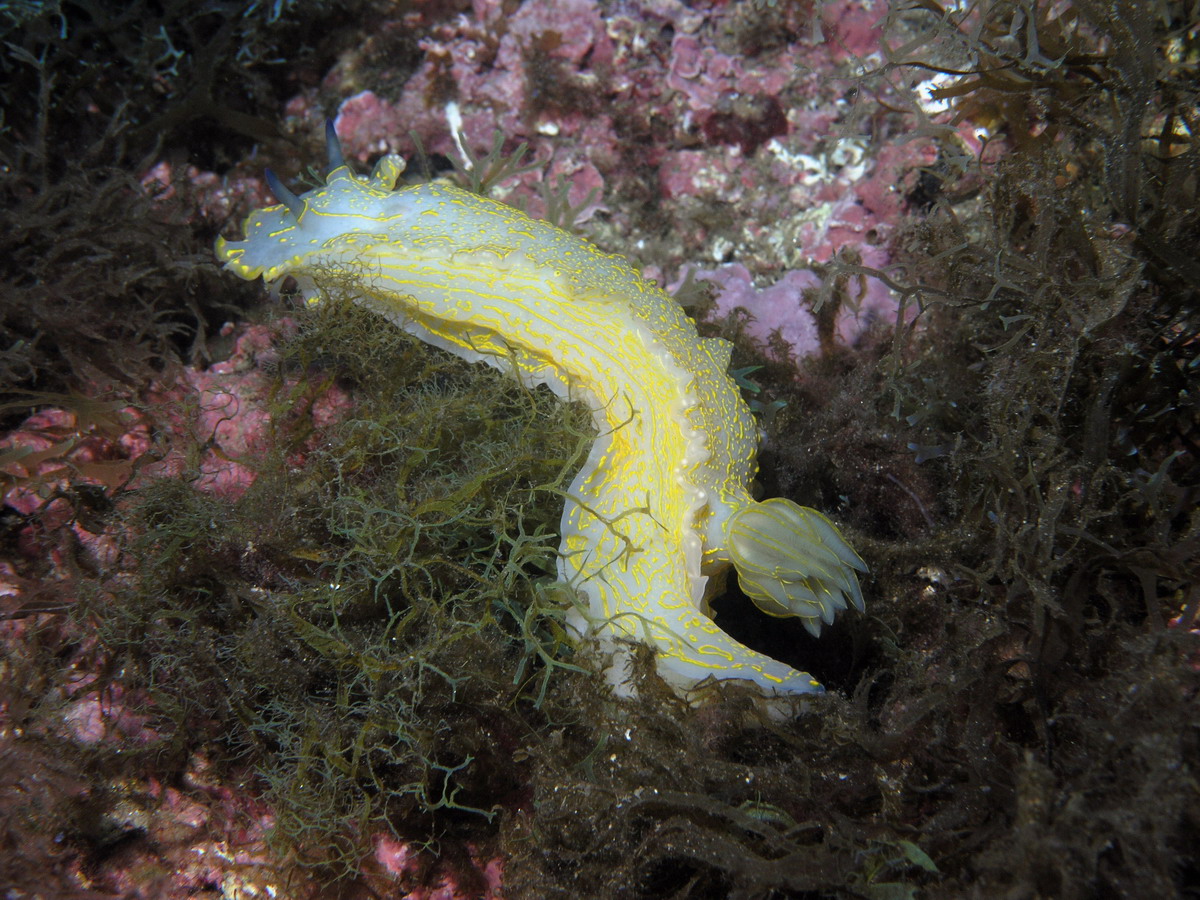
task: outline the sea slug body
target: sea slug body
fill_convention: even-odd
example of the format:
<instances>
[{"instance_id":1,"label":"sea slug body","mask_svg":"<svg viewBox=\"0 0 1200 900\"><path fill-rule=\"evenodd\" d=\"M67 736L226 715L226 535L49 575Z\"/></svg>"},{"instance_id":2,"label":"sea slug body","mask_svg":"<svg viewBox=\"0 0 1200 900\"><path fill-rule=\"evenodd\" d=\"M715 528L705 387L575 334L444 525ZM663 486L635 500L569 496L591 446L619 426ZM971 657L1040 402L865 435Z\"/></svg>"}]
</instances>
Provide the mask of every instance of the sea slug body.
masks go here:
<instances>
[{"instance_id":1,"label":"sea slug body","mask_svg":"<svg viewBox=\"0 0 1200 900\"><path fill-rule=\"evenodd\" d=\"M330 168L325 184L297 197L269 176L281 204L256 211L244 223L245 241L217 241L217 255L240 277L273 282L292 275L315 303L323 281L350 287L354 301L421 339L470 361L482 361L589 407L599 435L569 489L561 524L559 577L586 598L588 611L573 620L577 631L594 633L616 658L608 673L617 688L627 676L623 646L636 639L656 649L659 674L682 694L710 678L751 680L769 695L820 691L812 676L754 651L727 636L706 613L714 578L733 564L746 595L771 616L798 616L814 635L849 603L864 608L856 574L866 567L824 515L781 498L755 502L746 489L756 470L757 423L727 373L731 344L702 337L674 300L640 276L621 256L606 254L585 240L505 205L446 184L428 183L394 189L404 163L390 154L379 161L369 179L356 175L343 161L333 128L328 129Z\"/></svg>"}]
</instances>

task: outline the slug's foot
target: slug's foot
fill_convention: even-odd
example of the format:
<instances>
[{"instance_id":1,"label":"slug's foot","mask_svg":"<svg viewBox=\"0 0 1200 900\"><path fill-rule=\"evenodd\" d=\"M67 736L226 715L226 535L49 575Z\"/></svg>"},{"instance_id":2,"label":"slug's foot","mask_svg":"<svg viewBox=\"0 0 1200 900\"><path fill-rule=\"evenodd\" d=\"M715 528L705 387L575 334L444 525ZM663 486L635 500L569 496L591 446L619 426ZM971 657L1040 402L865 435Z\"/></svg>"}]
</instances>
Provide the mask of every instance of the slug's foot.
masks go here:
<instances>
[{"instance_id":1,"label":"slug's foot","mask_svg":"<svg viewBox=\"0 0 1200 900\"><path fill-rule=\"evenodd\" d=\"M819 512L782 498L773 498L760 502L750 502L731 515L726 526L728 553L738 573L741 588L761 610L772 616L798 616L808 631L815 636L819 635L822 624L831 624L837 612L847 607L847 600L862 612L864 603L856 572L867 572L867 566L842 537L832 522Z\"/></svg>"}]
</instances>

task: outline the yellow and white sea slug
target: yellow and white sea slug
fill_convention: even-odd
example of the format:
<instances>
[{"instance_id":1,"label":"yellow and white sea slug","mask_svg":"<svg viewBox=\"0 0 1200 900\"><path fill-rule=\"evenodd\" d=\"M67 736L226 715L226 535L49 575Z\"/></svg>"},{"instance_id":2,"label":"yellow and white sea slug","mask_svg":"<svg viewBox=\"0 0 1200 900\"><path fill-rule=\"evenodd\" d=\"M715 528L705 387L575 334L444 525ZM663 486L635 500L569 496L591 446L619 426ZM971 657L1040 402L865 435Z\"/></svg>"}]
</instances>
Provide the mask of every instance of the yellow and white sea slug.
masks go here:
<instances>
[{"instance_id":1,"label":"yellow and white sea slug","mask_svg":"<svg viewBox=\"0 0 1200 900\"><path fill-rule=\"evenodd\" d=\"M749 680L769 695L820 691L812 676L754 651L726 635L708 615L706 584L732 562L744 591L768 615L800 617L814 635L849 603L864 608L856 573L866 567L824 515L781 498L755 502L746 489L757 468L758 428L727 371L732 346L724 340L699 337L693 323L667 294L641 277L624 258L603 252L585 240L506 205L446 184L426 183L394 190L404 162L392 154L381 159L368 179L345 165L335 133L328 128L330 168L325 185L296 196L267 173L280 204L256 211L244 223L245 241L217 243L217 254L235 274L270 283L292 275L315 303L323 279L350 286L354 301L421 339L461 357L512 372L526 385L545 385L562 398L581 401L590 409L599 435L568 493L562 518L558 575L586 598L588 611L572 620L578 633L591 632L615 658L608 675L619 689L627 676L631 639L653 646L661 676L682 694L709 678Z\"/></svg>"}]
</instances>

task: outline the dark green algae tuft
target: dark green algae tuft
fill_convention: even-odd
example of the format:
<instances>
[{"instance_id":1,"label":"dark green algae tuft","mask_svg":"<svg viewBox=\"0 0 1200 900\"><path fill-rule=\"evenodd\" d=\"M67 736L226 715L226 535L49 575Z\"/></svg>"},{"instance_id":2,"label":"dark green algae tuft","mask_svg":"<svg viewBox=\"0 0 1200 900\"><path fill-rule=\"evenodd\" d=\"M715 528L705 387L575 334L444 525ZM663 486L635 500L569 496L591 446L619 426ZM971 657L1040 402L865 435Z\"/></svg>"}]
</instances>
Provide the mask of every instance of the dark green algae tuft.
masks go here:
<instances>
[{"instance_id":1,"label":"dark green algae tuft","mask_svg":"<svg viewBox=\"0 0 1200 900\"><path fill-rule=\"evenodd\" d=\"M481 827L521 802L524 768L513 759L531 728L524 718L562 715L557 679L577 672L560 623L567 605L553 581L561 494L593 439L587 412L434 352L351 303L331 301L303 314L298 335L279 348L271 452L248 462L257 477L242 497L231 502L197 490L185 480L160 479L134 493L125 516L135 562L130 589L117 601L88 606L104 643L125 664L124 683L146 688L167 735L194 744L201 735L227 760L249 762L261 793L276 813L275 838L296 858L349 873L380 834L435 844L445 831L482 837ZM307 411L333 387L353 399L343 418L317 429Z\"/></svg>"}]
</instances>

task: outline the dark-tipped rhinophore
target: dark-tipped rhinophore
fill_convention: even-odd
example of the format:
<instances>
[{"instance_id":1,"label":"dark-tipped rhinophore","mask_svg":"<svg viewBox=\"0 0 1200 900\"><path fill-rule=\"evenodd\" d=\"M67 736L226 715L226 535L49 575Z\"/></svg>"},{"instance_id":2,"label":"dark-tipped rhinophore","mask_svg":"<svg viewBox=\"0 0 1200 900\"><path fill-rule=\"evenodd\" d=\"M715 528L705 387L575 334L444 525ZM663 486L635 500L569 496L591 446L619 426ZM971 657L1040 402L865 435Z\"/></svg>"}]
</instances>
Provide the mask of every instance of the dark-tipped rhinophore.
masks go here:
<instances>
[{"instance_id":1,"label":"dark-tipped rhinophore","mask_svg":"<svg viewBox=\"0 0 1200 900\"><path fill-rule=\"evenodd\" d=\"M296 194L284 185L271 169L267 167L264 171L264 177L270 189L278 201L285 205L298 220L305 209L305 204Z\"/></svg>"},{"instance_id":2,"label":"dark-tipped rhinophore","mask_svg":"<svg viewBox=\"0 0 1200 900\"><path fill-rule=\"evenodd\" d=\"M341 145L333 121L327 119L325 131L329 173L346 165Z\"/></svg>"}]
</instances>

